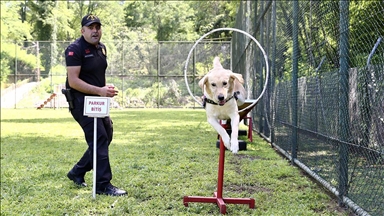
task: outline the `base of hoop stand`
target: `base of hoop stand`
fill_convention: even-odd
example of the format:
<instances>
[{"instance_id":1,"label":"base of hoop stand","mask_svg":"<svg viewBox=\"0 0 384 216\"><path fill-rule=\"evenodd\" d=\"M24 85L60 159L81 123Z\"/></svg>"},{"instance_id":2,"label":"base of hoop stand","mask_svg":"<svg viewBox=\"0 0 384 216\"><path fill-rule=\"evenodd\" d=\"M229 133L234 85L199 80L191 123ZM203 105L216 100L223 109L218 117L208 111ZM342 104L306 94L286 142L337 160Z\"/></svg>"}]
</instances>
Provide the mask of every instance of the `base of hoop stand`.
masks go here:
<instances>
[{"instance_id":1,"label":"base of hoop stand","mask_svg":"<svg viewBox=\"0 0 384 216\"><path fill-rule=\"evenodd\" d=\"M184 196L183 200L183 204L187 207L189 202L211 203L215 203L218 205L221 214L226 214L226 203L231 204L248 204L250 209L254 209L255 207L255 200L252 198L223 198L222 194L223 190L223 183L224 169L225 147L221 138L220 139L220 154L219 158L218 179L217 190L218 191L214 192L214 197L189 196Z\"/></svg>"}]
</instances>

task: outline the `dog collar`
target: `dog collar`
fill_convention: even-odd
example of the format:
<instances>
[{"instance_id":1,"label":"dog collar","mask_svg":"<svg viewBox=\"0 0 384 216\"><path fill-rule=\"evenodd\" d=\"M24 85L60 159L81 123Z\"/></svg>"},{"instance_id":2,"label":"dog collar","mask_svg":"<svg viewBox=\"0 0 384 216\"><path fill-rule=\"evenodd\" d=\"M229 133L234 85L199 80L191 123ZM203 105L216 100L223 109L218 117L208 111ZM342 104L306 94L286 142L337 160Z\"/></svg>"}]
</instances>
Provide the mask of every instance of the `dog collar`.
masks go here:
<instances>
[{"instance_id":1,"label":"dog collar","mask_svg":"<svg viewBox=\"0 0 384 216\"><path fill-rule=\"evenodd\" d=\"M209 103L215 105L219 105L219 104L208 98L204 95L203 98L203 105L204 109L206 107L206 103ZM234 96L230 96L232 97L227 98L225 102L227 102L233 98L234 98ZM237 97L235 93L235 97L237 100Z\"/></svg>"}]
</instances>

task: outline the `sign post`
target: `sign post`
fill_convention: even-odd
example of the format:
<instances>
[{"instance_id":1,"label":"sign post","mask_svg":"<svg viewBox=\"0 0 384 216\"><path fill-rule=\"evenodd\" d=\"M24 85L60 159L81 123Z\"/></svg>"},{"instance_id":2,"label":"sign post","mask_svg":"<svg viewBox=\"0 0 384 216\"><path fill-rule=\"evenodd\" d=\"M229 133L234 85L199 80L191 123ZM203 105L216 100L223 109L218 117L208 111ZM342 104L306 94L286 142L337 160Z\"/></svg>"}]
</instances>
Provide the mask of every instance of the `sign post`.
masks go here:
<instances>
[{"instance_id":1,"label":"sign post","mask_svg":"<svg viewBox=\"0 0 384 216\"><path fill-rule=\"evenodd\" d=\"M94 143L93 150L93 193L92 193L94 200L96 197L96 179L97 157L97 118L102 118L108 116L109 116L109 110L110 98L106 97L85 96L84 105L84 109L83 114L84 116L93 117L94 119L94 130L93 145Z\"/></svg>"}]
</instances>

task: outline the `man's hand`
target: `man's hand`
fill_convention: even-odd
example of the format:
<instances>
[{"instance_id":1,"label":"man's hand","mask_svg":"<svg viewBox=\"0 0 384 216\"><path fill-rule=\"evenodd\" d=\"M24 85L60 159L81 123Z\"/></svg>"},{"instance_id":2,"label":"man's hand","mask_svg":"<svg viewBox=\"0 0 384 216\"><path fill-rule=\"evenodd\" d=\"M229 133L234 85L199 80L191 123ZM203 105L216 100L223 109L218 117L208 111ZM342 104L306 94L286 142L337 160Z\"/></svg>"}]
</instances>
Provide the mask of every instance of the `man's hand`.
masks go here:
<instances>
[{"instance_id":1,"label":"man's hand","mask_svg":"<svg viewBox=\"0 0 384 216\"><path fill-rule=\"evenodd\" d=\"M108 85L103 87L102 87L100 91L99 95L103 97L113 97L117 95L118 93L117 89L116 91L113 85Z\"/></svg>"}]
</instances>

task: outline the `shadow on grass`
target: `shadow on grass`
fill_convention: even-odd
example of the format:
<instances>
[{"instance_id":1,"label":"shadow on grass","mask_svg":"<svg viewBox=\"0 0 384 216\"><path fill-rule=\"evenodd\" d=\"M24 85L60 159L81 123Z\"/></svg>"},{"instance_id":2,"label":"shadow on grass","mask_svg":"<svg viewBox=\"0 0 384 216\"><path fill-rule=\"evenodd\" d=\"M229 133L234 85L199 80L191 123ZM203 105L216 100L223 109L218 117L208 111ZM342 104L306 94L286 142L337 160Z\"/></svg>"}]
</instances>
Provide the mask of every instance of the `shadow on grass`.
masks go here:
<instances>
[{"instance_id":1,"label":"shadow on grass","mask_svg":"<svg viewBox=\"0 0 384 216\"><path fill-rule=\"evenodd\" d=\"M64 124L71 123L74 121L72 117L68 118L44 118L26 119L2 119L1 122L4 123L17 123L21 124L28 123L38 124L45 123L57 123Z\"/></svg>"}]
</instances>

